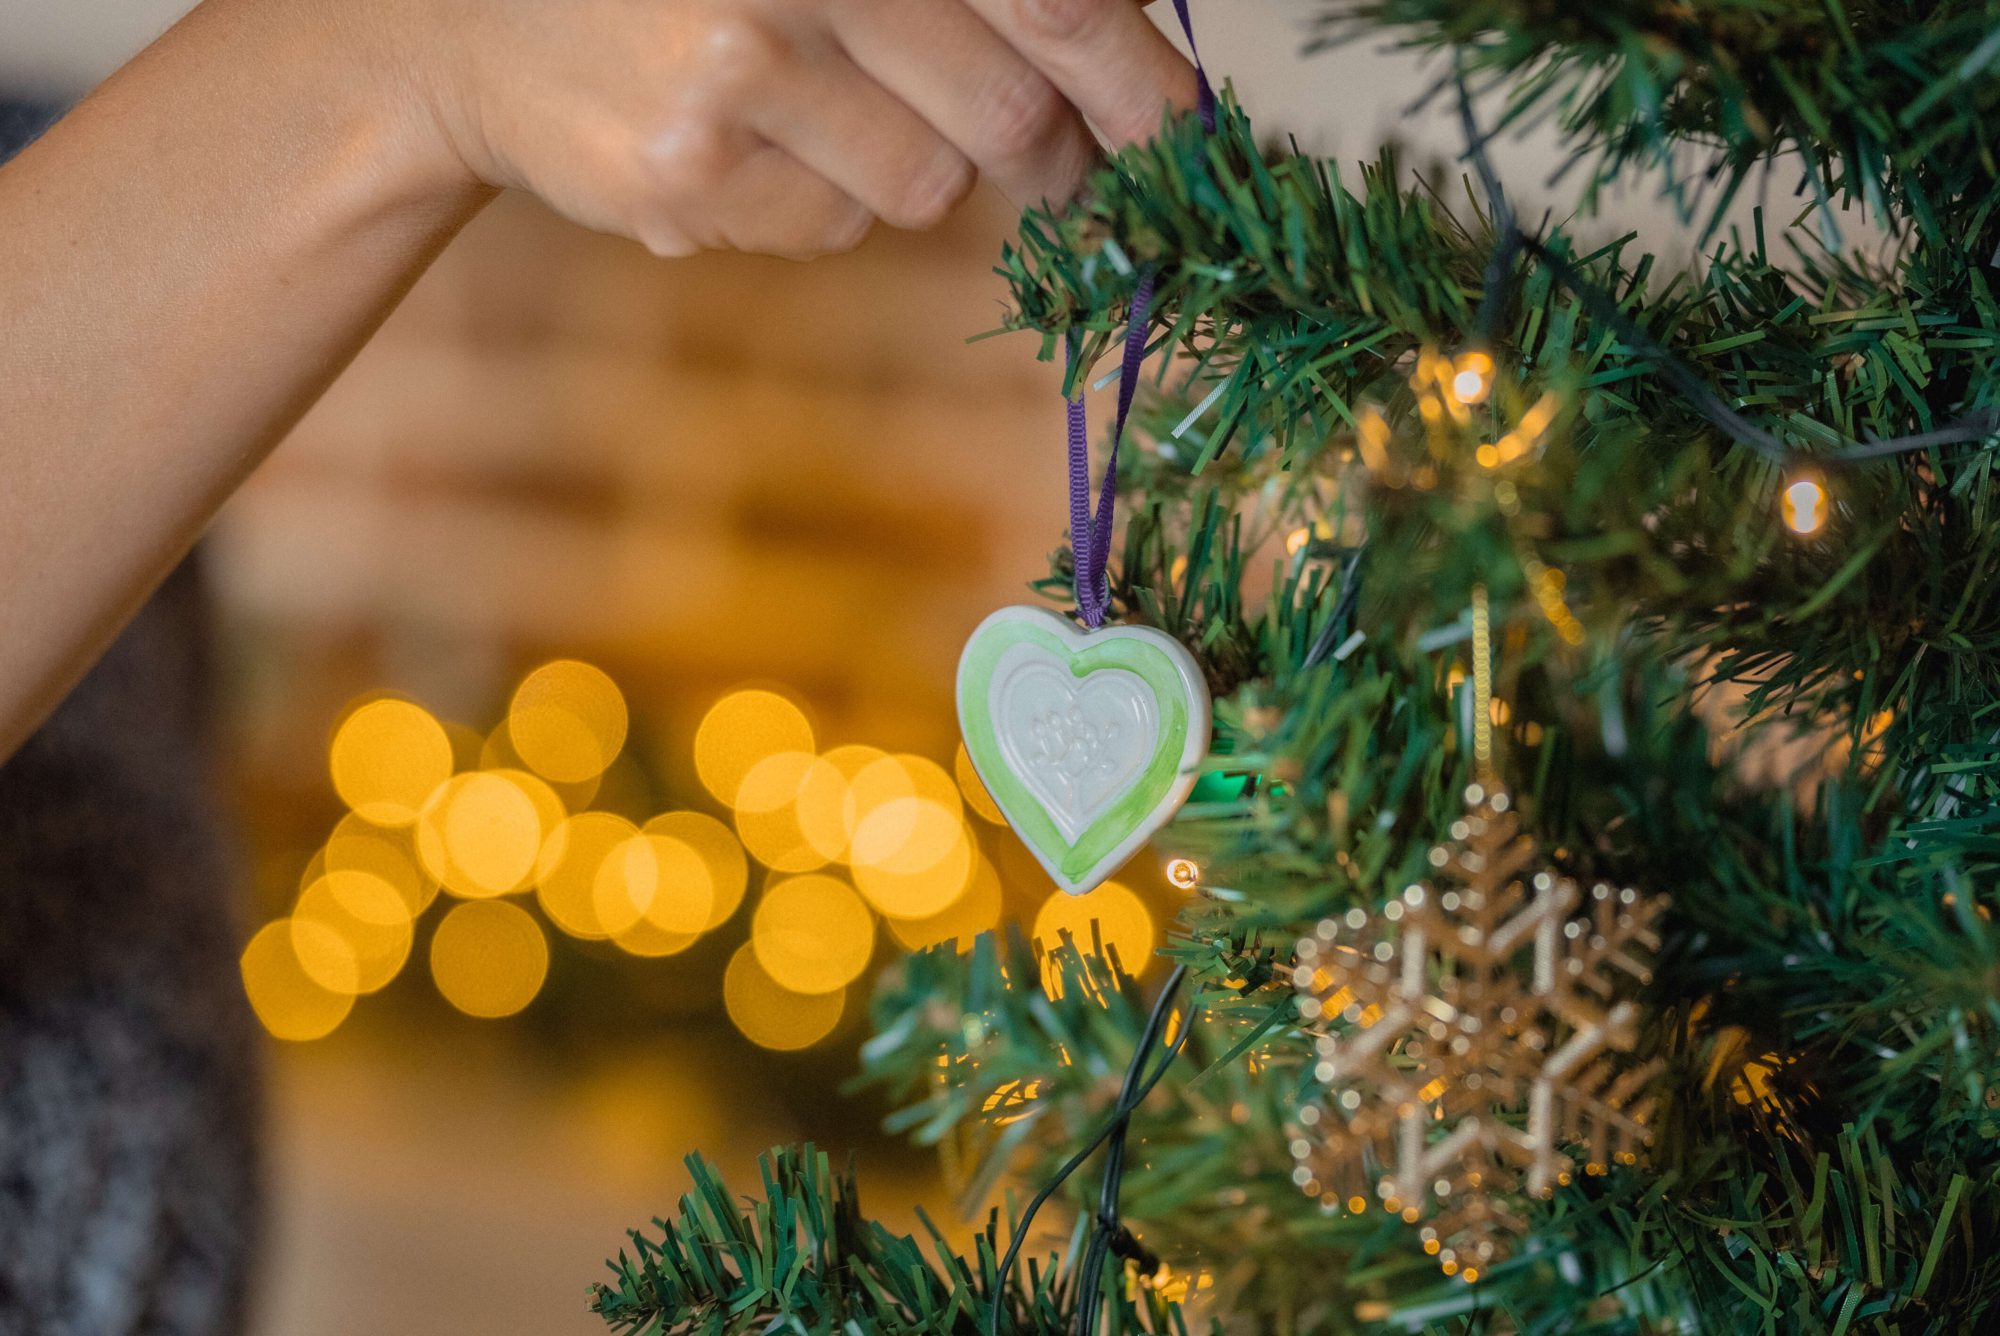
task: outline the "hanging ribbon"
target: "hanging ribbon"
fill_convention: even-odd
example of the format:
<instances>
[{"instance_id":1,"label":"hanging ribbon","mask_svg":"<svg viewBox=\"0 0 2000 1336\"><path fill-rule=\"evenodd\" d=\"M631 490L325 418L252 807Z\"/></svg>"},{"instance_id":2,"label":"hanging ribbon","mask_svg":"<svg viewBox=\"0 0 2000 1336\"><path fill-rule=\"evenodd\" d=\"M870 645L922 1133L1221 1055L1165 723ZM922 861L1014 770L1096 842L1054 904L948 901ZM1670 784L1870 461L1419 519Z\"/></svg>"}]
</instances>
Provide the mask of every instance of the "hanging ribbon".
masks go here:
<instances>
[{"instance_id":1,"label":"hanging ribbon","mask_svg":"<svg viewBox=\"0 0 2000 1336\"><path fill-rule=\"evenodd\" d=\"M1092 630L1101 626L1109 606L1108 563L1115 504L1118 451L1134 394L1146 346L1154 276L1150 268L1141 272L1133 293L1119 381L1116 413L1104 476L1094 511L1091 502L1089 479L1089 443L1082 385L1067 404L1070 526L1076 600L1082 622ZM1068 336L1069 364L1074 368L1078 359L1074 332Z\"/></svg>"},{"instance_id":2,"label":"hanging ribbon","mask_svg":"<svg viewBox=\"0 0 2000 1336\"><path fill-rule=\"evenodd\" d=\"M1187 40L1197 76L1197 110L1205 130L1211 133L1215 130L1217 115L1216 98L1199 56L1187 0L1173 0L1175 12Z\"/></svg>"},{"instance_id":3,"label":"hanging ribbon","mask_svg":"<svg viewBox=\"0 0 2000 1336\"><path fill-rule=\"evenodd\" d=\"M1092 630L1102 625L1109 606L1108 563L1115 504L1118 451L1135 391L1147 339L1155 273L1149 266L1139 274L1131 299L1114 422L1105 474L1094 511L1090 497L1088 436L1083 384L1067 402L1070 522L1074 588L1080 620ZM1197 78L1197 111L1205 131L1214 132L1217 116L1216 98L1196 48L1187 0L1173 0L1175 12L1188 42ZM1070 374L1077 374L1077 341L1073 329L1066 338Z\"/></svg>"}]
</instances>

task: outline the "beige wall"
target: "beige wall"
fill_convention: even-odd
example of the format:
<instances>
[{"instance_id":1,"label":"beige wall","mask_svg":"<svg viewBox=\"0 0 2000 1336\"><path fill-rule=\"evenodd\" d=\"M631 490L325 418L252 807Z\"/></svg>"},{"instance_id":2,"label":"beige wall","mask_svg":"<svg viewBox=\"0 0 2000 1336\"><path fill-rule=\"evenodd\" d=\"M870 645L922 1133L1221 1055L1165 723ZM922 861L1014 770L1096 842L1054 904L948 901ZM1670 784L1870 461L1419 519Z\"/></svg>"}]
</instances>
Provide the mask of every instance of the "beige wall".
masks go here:
<instances>
[{"instance_id":1,"label":"beige wall","mask_svg":"<svg viewBox=\"0 0 2000 1336\"><path fill-rule=\"evenodd\" d=\"M190 7L189 0L7 0L0 8L0 86L15 91L65 97L90 86L143 46Z\"/></svg>"},{"instance_id":2,"label":"beige wall","mask_svg":"<svg viewBox=\"0 0 2000 1336\"><path fill-rule=\"evenodd\" d=\"M1366 142L1397 126L1396 101L1415 86L1406 61L1358 51L1331 56L1343 105L1325 108L1316 81L1301 77L1296 53L1303 22L1314 12L1313 0L1194 0L1196 21L1210 65L1255 92L1254 105L1261 115L1308 134L1317 143L1342 152L1362 152ZM69 94L88 87L123 62L189 7L189 0L8 0L0 9L0 84ZM1168 5L1156 5L1155 21L1172 26Z\"/></svg>"}]
</instances>

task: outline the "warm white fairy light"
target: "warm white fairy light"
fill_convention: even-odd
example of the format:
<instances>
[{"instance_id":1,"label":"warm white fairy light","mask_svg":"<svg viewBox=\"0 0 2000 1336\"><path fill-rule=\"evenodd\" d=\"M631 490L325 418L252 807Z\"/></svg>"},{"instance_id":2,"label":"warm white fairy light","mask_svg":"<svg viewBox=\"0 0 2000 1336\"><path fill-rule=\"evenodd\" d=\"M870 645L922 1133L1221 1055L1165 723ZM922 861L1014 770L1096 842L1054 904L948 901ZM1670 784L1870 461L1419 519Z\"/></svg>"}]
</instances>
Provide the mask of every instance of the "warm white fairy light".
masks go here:
<instances>
[{"instance_id":1,"label":"warm white fairy light","mask_svg":"<svg viewBox=\"0 0 2000 1336\"><path fill-rule=\"evenodd\" d=\"M1452 393L1459 403L1468 405L1483 402L1492 389L1494 364L1492 357L1483 351L1473 350L1462 354L1454 361L1450 383Z\"/></svg>"},{"instance_id":2,"label":"warm white fairy light","mask_svg":"<svg viewBox=\"0 0 2000 1336\"><path fill-rule=\"evenodd\" d=\"M1784 522L1794 532L1801 535L1810 535L1819 531L1826 522L1827 498L1824 486L1815 478L1807 476L1797 478L1787 484L1782 493L1781 505Z\"/></svg>"}]
</instances>

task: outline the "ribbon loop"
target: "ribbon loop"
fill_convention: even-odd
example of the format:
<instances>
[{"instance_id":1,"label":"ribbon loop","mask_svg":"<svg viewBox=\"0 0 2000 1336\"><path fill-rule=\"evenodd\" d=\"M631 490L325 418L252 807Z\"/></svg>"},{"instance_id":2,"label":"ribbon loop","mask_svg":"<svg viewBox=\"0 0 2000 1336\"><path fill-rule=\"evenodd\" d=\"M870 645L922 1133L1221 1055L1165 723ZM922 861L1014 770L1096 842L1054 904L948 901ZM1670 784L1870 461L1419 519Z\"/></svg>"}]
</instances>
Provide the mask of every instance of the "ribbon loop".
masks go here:
<instances>
[{"instance_id":1,"label":"ribbon loop","mask_svg":"<svg viewBox=\"0 0 2000 1336\"><path fill-rule=\"evenodd\" d=\"M1090 495L1088 437L1083 384L1066 403L1068 448L1070 524L1074 587L1079 617L1085 626L1095 630L1102 625L1109 607L1108 567L1115 503L1118 451L1135 391L1147 340L1154 285L1154 270L1149 266L1140 272L1132 294L1118 390L1117 407L1105 471L1094 510ZM1188 42L1197 77L1197 110L1205 131L1213 133L1217 119L1217 100L1196 47L1188 0L1173 0L1174 10ZM1067 336L1068 365L1072 375L1078 372L1078 343L1073 329Z\"/></svg>"},{"instance_id":2,"label":"ribbon loop","mask_svg":"<svg viewBox=\"0 0 2000 1336\"><path fill-rule=\"evenodd\" d=\"M1215 130L1217 118L1216 97L1199 55L1191 20L1188 0L1173 0L1174 10L1187 41L1197 76L1197 110L1205 130L1211 133Z\"/></svg>"},{"instance_id":3,"label":"ribbon loop","mask_svg":"<svg viewBox=\"0 0 2000 1336\"><path fill-rule=\"evenodd\" d=\"M1080 384L1067 406L1070 520L1074 588L1080 618L1088 628L1100 628L1109 607L1108 563L1114 515L1118 453L1146 348L1153 289L1153 272L1150 267L1141 272L1133 292L1120 372L1116 412L1105 471L1094 510L1090 497L1088 433L1084 401L1085 386ZM1078 359L1075 334L1068 335L1068 357L1073 370Z\"/></svg>"}]
</instances>

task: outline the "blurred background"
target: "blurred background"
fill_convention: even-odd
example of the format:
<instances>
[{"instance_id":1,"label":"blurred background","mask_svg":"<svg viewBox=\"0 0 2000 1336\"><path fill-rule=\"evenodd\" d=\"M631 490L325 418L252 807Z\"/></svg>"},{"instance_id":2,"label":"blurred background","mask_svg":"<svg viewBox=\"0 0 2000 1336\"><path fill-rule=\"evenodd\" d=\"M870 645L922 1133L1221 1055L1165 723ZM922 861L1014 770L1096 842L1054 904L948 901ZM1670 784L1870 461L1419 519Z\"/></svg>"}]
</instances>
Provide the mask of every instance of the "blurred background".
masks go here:
<instances>
[{"instance_id":1,"label":"blurred background","mask_svg":"<svg viewBox=\"0 0 2000 1336\"><path fill-rule=\"evenodd\" d=\"M1005 830L958 753L950 683L963 636L1044 570L1065 514L1056 375L1026 338L966 343L999 321L1001 286L989 271L1014 214L987 193L933 235L879 234L854 255L805 266L729 255L661 264L635 246L582 233L517 196L501 199L449 250L350 371L225 511L202 554L216 598L225 773L243 871L243 984L268 1034L270 1224L255 1329L289 1336L430 1331L441 1294L462 1330L590 1332L583 1293L628 1229L670 1208L697 1149L742 1183L767 1145L799 1138L860 1155L872 1208L894 1222L953 1210L930 1158L878 1134L879 1103L846 1094L873 973L906 949L1014 921L1045 934L1094 916L1133 967L1156 945L1182 892L1147 855L1088 902L1064 900ZM1358 158L1390 135L1448 151L1453 129L1402 115L1419 82L1410 59L1366 48L1301 62L1303 6L1273 0L1196 3L1206 54L1264 121L1329 152ZM0 96L52 106L70 102L185 9L177 0L11 0L0 15Z\"/></svg>"}]
</instances>

